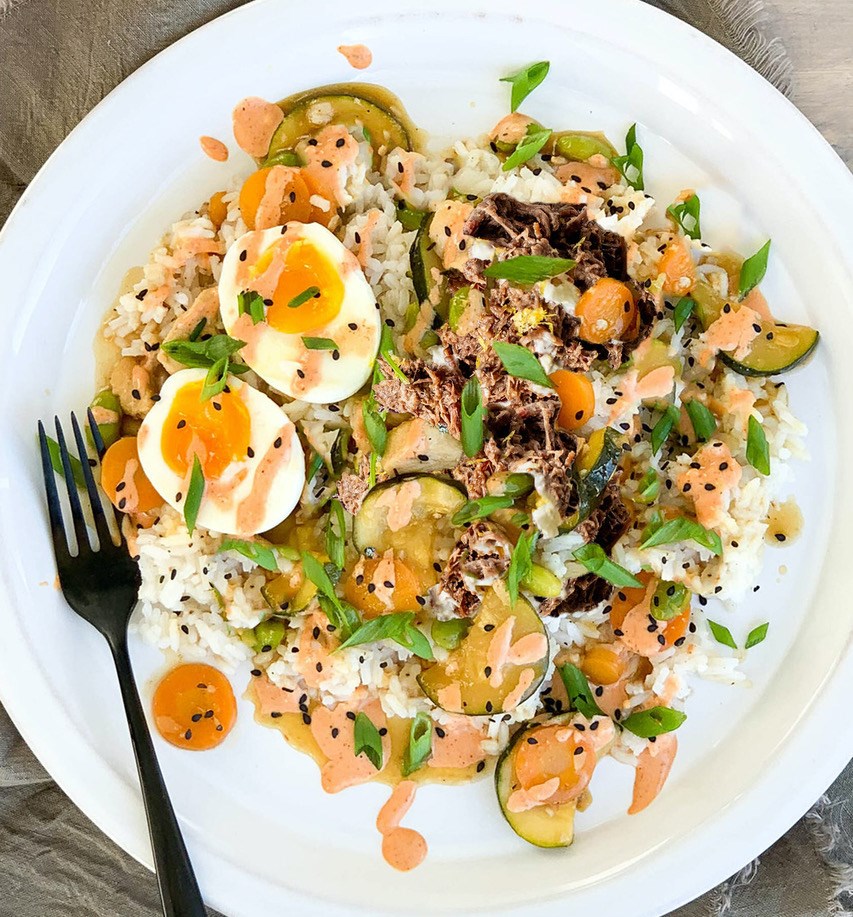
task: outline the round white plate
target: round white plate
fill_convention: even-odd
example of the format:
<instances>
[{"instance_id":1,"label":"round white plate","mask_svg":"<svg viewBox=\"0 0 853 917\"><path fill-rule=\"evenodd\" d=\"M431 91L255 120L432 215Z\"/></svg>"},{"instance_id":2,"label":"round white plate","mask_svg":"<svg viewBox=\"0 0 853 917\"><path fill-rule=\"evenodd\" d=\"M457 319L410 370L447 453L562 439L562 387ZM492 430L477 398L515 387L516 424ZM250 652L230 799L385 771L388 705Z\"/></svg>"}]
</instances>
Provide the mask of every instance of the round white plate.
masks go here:
<instances>
[{"instance_id":1,"label":"round white plate","mask_svg":"<svg viewBox=\"0 0 853 917\"><path fill-rule=\"evenodd\" d=\"M779 316L817 324L824 336L815 360L788 378L794 408L810 425L811 464L797 466L795 492L806 515L805 535L785 552L768 548L761 590L734 613L713 609L741 641L750 626L771 619L769 638L744 661L752 688L697 684L672 778L657 803L636 818L625 816L632 772L608 760L595 776L595 805L579 819L577 841L570 851L543 852L524 845L502 823L490 784L422 790L409 822L427 836L432 852L422 868L404 876L384 866L372 822L388 790L374 784L326 797L312 762L289 749L277 733L254 726L246 701L235 733L219 750L196 756L159 743L160 757L206 897L228 915L416 913L566 914L660 914L704 891L762 851L804 812L853 754L853 737L845 725L853 679L853 656L848 652L853 614L847 591L852 509L850 477L840 475L839 458L853 454L853 409L843 368L849 364L853 187L849 173L807 121L743 63L698 33L636 0L543 0L523 7L514 0L430 0L371 0L302 4L260 0L208 25L164 52L112 93L66 140L27 191L3 233L0 254L5 351L0 366L0 622L0 696L25 738L64 790L106 833L144 864L151 861L132 759L111 664L102 639L69 611L56 591L34 437L36 419L85 405L92 390L92 339L127 267L140 262L171 221L249 166L236 151L227 165L212 163L198 150L201 133L230 139L230 108L244 95L278 96L332 81L367 79L399 93L416 122L440 137L477 135L507 110L508 87L497 78L537 59L552 60L551 75L524 108L550 127L603 128L617 140L637 120L650 189L664 201L686 186L699 190L708 239L749 252L772 235L773 253L765 289ZM362 75L351 70L335 47L355 41L372 47L375 64ZM145 690L162 663L157 653L134 644L137 676Z\"/></svg>"}]
</instances>

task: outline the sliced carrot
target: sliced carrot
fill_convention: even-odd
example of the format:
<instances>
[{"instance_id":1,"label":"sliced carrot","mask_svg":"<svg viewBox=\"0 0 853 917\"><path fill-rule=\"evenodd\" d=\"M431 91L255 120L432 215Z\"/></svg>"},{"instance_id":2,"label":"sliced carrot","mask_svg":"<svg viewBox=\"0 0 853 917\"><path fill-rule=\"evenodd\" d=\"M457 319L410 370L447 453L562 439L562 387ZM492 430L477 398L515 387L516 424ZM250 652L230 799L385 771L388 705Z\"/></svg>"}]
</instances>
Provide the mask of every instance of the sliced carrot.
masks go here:
<instances>
[{"instance_id":1,"label":"sliced carrot","mask_svg":"<svg viewBox=\"0 0 853 917\"><path fill-rule=\"evenodd\" d=\"M365 559L360 566L351 571L344 584L344 594L347 601L361 611L364 617L369 619L391 612L413 610L418 608L417 598L422 592L418 578L412 569L399 558L394 558L393 577L380 584L374 582L377 569L382 561L381 557ZM380 592L384 594L389 588L392 604L390 608L379 596ZM384 582L391 582L391 587L386 586Z\"/></svg>"},{"instance_id":2,"label":"sliced carrot","mask_svg":"<svg viewBox=\"0 0 853 917\"><path fill-rule=\"evenodd\" d=\"M139 459L137 440L135 436L128 436L118 439L104 454L101 466L101 486L110 500L120 511L128 513L146 513L160 506L164 502L143 471Z\"/></svg>"},{"instance_id":3,"label":"sliced carrot","mask_svg":"<svg viewBox=\"0 0 853 917\"><path fill-rule=\"evenodd\" d=\"M582 294L575 308L575 314L582 320L579 334L582 339L592 343L602 343L615 339L623 339L634 327L637 311L632 292L625 284L612 278L603 278Z\"/></svg>"},{"instance_id":4,"label":"sliced carrot","mask_svg":"<svg viewBox=\"0 0 853 917\"><path fill-rule=\"evenodd\" d=\"M653 577L651 573L641 571L636 578L644 585L633 588L620 588L613 595L611 602L611 611L609 616L612 627L618 631L629 611L642 601L648 584Z\"/></svg>"},{"instance_id":5,"label":"sliced carrot","mask_svg":"<svg viewBox=\"0 0 853 917\"><path fill-rule=\"evenodd\" d=\"M213 194L209 200L208 213L210 220L219 229L227 217L227 206L224 201L225 191L220 191Z\"/></svg>"},{"instance_id":6,"label":"sliced carrot","mask_svg":"<svg viewBox=\"0 0 853 917\"><path fill-rule=\"evenodd\" d=\"M515 758L515 772L520 785L525 788L541 785L557 777L559 787L548 799L548 803L559 804L577 798L588 785L596 764L596 757L591 746L582 733L566 725L546 725L535 730L530 738L535 738L535 743L529 740L520 742Z\"/></svg>"},{"instance_id":7,"label":"sliced carrot","mask_svg":"<svg viewBox=\"0 0 853 917\"><path fill-rule=\"evenodd\" d=\"M267 181L274 169L277 170L276 188L280 189L277 218L279 224L295 221L304 223L317 222L327 226L336 211L333 206L327 211L315 206L311 199L315 192L301 169L293 167L275 166L260 169L250 175L243 184L239 197L240 208L244 220L250 229L256 229L258 211L267 192Z\"/></svg>"},{"instance_id":8,"label":"sliced carrot","mask_svg":"<svg viewBox=\"0 0 853 917\"><path fill-rule=\"evenodd\" d=\"M593 682L598 685L608 685L616 683L623 674L623 664L619 653L613 648L604 644L597 644L590 648L584 655L579 666L582 672Z\"/></svg>"},{"instance_id":9,"label":"sliced carrot","mask_svg":"<svg viewBox=\"0 0 853 917\"><path fill-rule=\"evenodd\" d=\"M559 426L570 431L580 428L589 421L595 411L595 400L594 389L589 377L582 373L563 370L558 370L549 377L554 384L561 401L561 408L557 420Z\"/></svg>"},{"instance_id":10,"label":"sliced carrot","mask_svg":"<svg viewBox=\"0 0 853 917\"><path fill-rule=\"evenodd\" d=\"M682 237L676 237L666 248L661 258L659 269L664 276L662 289L664 294L679 294L684 295L692 290L696 282L695 266L686 242Z\"/></svg>"},{"instance_id":11,"label":"sliced carrot","mask_svg":"<svg viewBox=\"0 0 853 917\"><path fill-rule=\"evenodd\" d=\"M180 665L168 672L156 688L153 699L153 717L158 730L166 741L179 747L198 751L210 749L220 744L230 731L236 719L237 708L233 690L227 678L218 670L206 664L193 663Z\"/></svg>"}]
</instances>

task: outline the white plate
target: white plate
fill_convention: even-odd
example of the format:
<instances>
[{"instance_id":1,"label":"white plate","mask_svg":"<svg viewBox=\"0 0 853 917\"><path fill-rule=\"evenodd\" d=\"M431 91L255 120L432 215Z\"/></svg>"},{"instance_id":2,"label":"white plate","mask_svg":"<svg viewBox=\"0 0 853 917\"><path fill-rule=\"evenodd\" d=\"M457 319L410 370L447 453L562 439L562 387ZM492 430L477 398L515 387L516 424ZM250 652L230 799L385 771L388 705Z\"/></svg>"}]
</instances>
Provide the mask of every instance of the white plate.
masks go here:
<instances>
[{"instance_id":1,"label":"white plate","mask_svg":"<svg viewBox=\"0 0 853 917\"><path fill-rule=\"evenodd\" d=\"M810 425L811 465L797 467L796 493L807 515L805 536L787 552L769 550L760 592L727 621L739 638L761 620L772 620L769 639L745 661L753 689L699 685L680 738L682 749L670 782L656 804L636 818L624 816L632 773L609 761L595 777L595 805L580 819L577 842L569 852L540 852L518 841L501 821L489 784L422 790L410 821L428 837L432 852L422 868L404 876L384 866L372 822L387 790L368 785L331 798L322 794L314 764L289 749L276 733L254 726L246 702L234 735L219 750L195 757L159 743L160 756L207 899L228 915L335 915L361 908L371 912L565 914L568 900L576 913L657 915L708 889L765 848L804 812L853 754L853 738L845 725L853 676L850 642L853 604L846 598L852 512L850 478L840 476L838 458L852 455L853 411L843 367L849 364L853 181L815 129L748 67L696 32L640 2L609 0L588 4L541 0L521 15L516 0L431 0L428 13L414 0L298 4L263 0L221 18L165 51L116 90L73 132L28 189L2 235L0 266L5 353L0 364L0 523L2 594L0 696L27 741L65 791L104 831L140 861L151 862L130 750L107 650L100 638L66 608L56 590L34 441L35 419L85 405L92 388L92 338L126 268L141 261L164 227L243 167L238 154L224 167L202 157L197 138L204 133L228 139L232 103L249 93L274 98L312 85L364 77L400 94L417 123L442 136L477 134L506 110L508 90L497 78L537 58L553 61L551 75L524 108L553 127L604 128L616 139L636 119L646 154L648 183L663 200L685 186L699 189L709 238L751 252L770 234L774 244L766 290L780 316L817 323L824 335L816 360L789 377L793 406ZM373 48L375 65L363 75L350 70L335 47L360 40ZM133 652L140 684L145 686L161 664L158 654L136 645Z\"/></svg>"}]
</instances>

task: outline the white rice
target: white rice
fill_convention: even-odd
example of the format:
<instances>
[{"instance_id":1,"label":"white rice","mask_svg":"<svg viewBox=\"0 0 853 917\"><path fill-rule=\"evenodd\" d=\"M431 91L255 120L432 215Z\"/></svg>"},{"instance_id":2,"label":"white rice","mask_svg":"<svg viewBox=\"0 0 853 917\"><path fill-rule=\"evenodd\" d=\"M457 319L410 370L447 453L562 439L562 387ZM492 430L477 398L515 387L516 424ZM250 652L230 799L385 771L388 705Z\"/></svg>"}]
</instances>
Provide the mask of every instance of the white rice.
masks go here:
<instances>
[{"instance_id":1,"label":"white rice","mask_svg":"<svg viewBox=\"0 0 853 917\"><path fill-rule=\"evenodd\" d=\"M303 683L293 651L310 619L296 615L277 651L257 656L237 631L259 623L269 611L260 592L266 577L249 561L233 553L218 553L222 538L198 529L191 537L178 514L167 508L154 526L138 532L135 547L143 578L134 626L145 641L188 659L211 659L228 670L254 660L276 685L300 688L329 706L362 686L378 696L387 715L407 717L426 711L439 723L451 716L432 706L417 685L420 661L392 642L335 653L310 689ZM726 406L734 390L747 388L754 396L770 450L772 474L757 475L744 459L745 438L734 413L725 412L716 436L728 444L745 471L720 529L726 549L720 559L690 542L639 551L640 535L652 511L648 509L616 546L613 559L635 573L645 565L662 578L681 581L698 594L736 602L752 585L761 567L768 510L790 481L789 459L806 457L802 442L806 429L789 411L785 388L768 381L742 378L726 369L707 394ZM218 280L219 257L181 256L181 243L194 238L217 240L226 248L244 231L235 188L227 192L228 217L217 231L203 210L173 224L131 288L121 296L105 326L106 336L116 342L124 355L139 356L164 339L172 323L204 288ZM396 154L389 155L385 175L373 171L366 152L348 180L348 203L338 233L345 245L358 254L365 227L374 222L364 271L385 316L400 334L414 294L408 255L414 236L397 221ZM453 192L480 198L501 190L525 201L557 202L563 190L549 163L538 158L521 169L505 174L501 161L482 140L467 140L439 153L415 158L416 188L407 196L410 206L431 209ZM667 690L676 706L687 698L691 675L729 683L744 683L737 656L722 653L698 615L699 625L680 647L667 649L652 660L652 673L629 688L628 710ZM672 236L669 230L652 232L637 242L634 237L645 220L661 219L650 196L619 184L605 193L622 208L622 213L597 213L598 222L629 240L629 265L634 280L657 280L661 246ZM554 654L607 637L607 610L604 604L589 612L545 619ZM318 453L327 458L348 413L292 401L283 406ZM688 453L674 456L664 468L645 438L631 445L630 458L639 468L654 467L661 473L661 504L683 510L690 505L670 482L690 463ZM534 715L539 697L535 695L509 715L476 718L484 727L484 753L495 754L507 743L510 725ZM561 578L566 576L581 538L571 533L541 540L537 560ZM592 370L597 410L581 435L608 423L609 405L622 375ZM623 729L614 756L632 763L647 743ZM548 298L572 310L579 292L548 285L543 291ZM707 263L698 269L724 296L729 279L723 270ZM672 335L672 354L682 347L669 316L656 324L655 335ZM313 492L309 484L303 497L309 506L326 500L328 492ZM650 423L650 411L642 409L639 422ZM165 294L152 303L150 293L156 289ZM698 257L707 248L697 243L693 250ZM636 481L624 482L629 495Z\"/></svg>"}]
</instances>

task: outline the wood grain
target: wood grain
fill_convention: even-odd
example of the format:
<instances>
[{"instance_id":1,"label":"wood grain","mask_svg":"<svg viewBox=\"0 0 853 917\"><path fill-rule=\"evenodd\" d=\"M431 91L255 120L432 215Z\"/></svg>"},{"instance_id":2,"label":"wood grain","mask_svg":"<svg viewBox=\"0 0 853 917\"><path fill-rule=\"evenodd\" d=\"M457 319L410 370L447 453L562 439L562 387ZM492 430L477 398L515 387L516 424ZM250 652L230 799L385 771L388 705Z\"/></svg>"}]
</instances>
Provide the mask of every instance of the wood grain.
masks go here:
<instances>
[{"instance_id":1,"label":"wood grain","mask_svg":"<svg viewBox=\"0 0 853 917\"><path fill-rule=\"evenodd\" d=\"M849 0L765 0L768 13L768 31L780 35L794 64L794 76L791 100L821 132L834 147L849 167L853 168L853 2Z\"/></svg>"}]
</instances>

